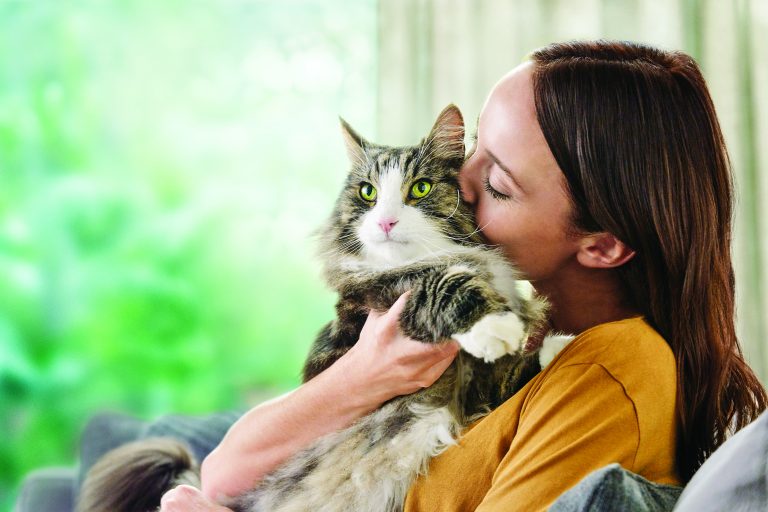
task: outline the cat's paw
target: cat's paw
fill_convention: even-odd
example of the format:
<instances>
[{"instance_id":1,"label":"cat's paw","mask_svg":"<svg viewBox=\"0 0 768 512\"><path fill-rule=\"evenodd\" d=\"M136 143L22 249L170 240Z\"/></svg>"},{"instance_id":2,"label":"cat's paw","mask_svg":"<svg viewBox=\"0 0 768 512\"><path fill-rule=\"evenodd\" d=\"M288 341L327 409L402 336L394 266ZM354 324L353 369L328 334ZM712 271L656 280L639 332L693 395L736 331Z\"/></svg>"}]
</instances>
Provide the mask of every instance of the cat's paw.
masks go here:
<instances>
[{"instance_id":1,"label":"cat's paw","mask_svg":"<svg viewBox=\"0 0 768 512\"><path fill-rule=\"evenodd\" d=\"M559 333L554 333L546 336L543 341L538 355L541 368L545 368L563 348L571 342L576 336Z\"/></svg>"},{"instance_id":2,"label":"cat's paw","mask_svg":"<svg viewBox=\"0 0 768 512\"><path fill-rule=\"evenodd\" d=\"M507 354L515 353L520 347L525 337L525 328L523 323L516 314L509 312L487 315L474 324L468 332L455 334L451 337L456 339L465 351L478 358L491 362Z\"/></svg>"}]
</instances>

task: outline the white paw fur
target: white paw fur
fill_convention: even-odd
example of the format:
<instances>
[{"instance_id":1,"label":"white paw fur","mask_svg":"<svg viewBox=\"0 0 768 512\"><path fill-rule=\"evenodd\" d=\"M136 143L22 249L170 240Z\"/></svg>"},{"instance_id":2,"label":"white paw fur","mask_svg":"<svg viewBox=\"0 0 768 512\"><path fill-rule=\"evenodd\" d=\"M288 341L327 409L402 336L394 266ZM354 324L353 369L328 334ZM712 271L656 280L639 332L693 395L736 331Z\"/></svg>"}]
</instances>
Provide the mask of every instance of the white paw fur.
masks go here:
<instances>
[{"instance_id":1,"label":"white paw fur","mask_svg":"<svg viewBox=\"0 0 768 512\"><path fill-rule=\"evenodd\" d=\"M546 336L542 342L542 346L539 351L539 361L542 369L546 367L562 349L572 341L576 336L559 333L554 333Z\"/></svg>"},{"instance_id":2,"label":"white paw fur","mask_svg":"<svg viewBox=\"0 0 768 512\"><path fill-rule=\"evenodd\" d=\"M515 313L507 313L489 314L479 320L467 332L454 334L452 338L456 339L465 351L476 357L481 358L487 362L491 362L507 354L515 353L520 347L525 337L524 325Z\"/></svg>"}]
</instances>

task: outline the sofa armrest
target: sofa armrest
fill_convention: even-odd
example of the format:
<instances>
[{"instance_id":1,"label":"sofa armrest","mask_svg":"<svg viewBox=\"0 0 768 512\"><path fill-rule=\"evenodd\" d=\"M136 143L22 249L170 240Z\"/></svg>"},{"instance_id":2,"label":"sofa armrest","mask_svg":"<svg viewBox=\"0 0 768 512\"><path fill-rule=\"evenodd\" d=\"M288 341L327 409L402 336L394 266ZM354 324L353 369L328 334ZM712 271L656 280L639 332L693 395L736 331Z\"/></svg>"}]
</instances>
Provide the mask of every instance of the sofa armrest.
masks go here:
<instances>
[{"instance_id":1,"label":"sofa armrest","mask_svg":"<svg viewBox=\"0 0 768 512\"><path fill-rule=\"evenodd\" d=\"M14 507L14 512L72 512L74 508L74 490L77 472L74 468L58 467L53 467L36 470L26 476L22 483L16 503Z\"/></svg>"}]
</instances>

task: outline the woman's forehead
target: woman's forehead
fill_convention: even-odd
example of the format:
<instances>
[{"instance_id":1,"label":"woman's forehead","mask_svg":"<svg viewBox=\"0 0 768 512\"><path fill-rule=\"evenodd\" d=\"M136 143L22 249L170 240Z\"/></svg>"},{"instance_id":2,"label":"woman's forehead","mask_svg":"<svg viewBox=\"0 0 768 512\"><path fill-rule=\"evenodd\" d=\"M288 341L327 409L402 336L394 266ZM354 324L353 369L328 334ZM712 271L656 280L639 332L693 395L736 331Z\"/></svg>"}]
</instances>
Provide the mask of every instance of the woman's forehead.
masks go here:
<instances>
[{"instance_id":1,"label":"woman's forehead","mask_svg":"<svg viewBox=\"0 0 768 512\"><path fill-rule=\"evenodd\" d=\"M532 129L539 129L534 107L532 81L532 70L530 66L521 65L514 69L500 80L493 88L481 112L478 128L484 130L485 137L498 135L502 137L528 138Z\"/></svg>"},{"instance_id":2,"label":"woman's forehead","mask_svg":"<svg viewBox=\"0 0 768 512\"><path fill-rule=\"evenodd\" d=\"M504 77L496 85L489 96L479 118L478 131L481 135L484 143L501 158L524 159L546 156L540 153L549 151L536 117L532 84L532 69L528 67L518 67Z\"/></svg>"},{"instance_id":3,"label":"woman's forehead","mask_svg":"<svg viewBox=\"0 0 768 512\"><path fill-rule=\"evenodd\" d=\"M560 178L561 173L547 143L536 116L532 83L533 63L527 62L515 68L498 82L489 96L479 118L478 133L485 149L491 152L511 169L519 172L523 179L528 179L525 175L536 174L536 181L542 180L542 174L551 174L550 178Z\"/></svg>"}]
</instances>

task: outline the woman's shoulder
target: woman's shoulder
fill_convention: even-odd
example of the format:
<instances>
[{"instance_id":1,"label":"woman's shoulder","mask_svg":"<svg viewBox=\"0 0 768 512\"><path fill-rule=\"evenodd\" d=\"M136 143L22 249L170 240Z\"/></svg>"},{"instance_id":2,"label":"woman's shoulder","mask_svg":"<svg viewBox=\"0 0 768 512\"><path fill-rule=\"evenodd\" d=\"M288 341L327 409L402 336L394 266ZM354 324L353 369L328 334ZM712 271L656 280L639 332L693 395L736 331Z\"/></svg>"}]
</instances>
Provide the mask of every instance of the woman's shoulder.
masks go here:
<instances>
[{"instance_id":1,"label":"woman's shoulder","mask_svg":"<svg viewBox=\"0 0 768 512\"><path fill-rule=\"evenodd\" d=\"M674 354L665 339L642 317L635 317L597 325L581 333L557 355L541 374L543 386L547 380L552 384L568 385L562 379L572 379L576 375L601 375L620 385L621 393L633 406L641 431L668 436L674 434L673 423L675 411L677 380ZM600 367L600 373L590 372L596 367Z\"/></svg>"},{"instance_id":2,"label":"woman's shoulder","mask_svg":"<svg viewBox=\"0 0 768 512\"><path fill-rule=\"evenodd\" d=\"M610 373L624 374L627 370L633 373L646 373L654 368L671 369L673 376L675 367L674 355L668 343L642 316L638 316L593 326L576 336L555 358L550 364L553 369L578 364L597 364L603 366Z\"/></svg>"}]
</instances>

